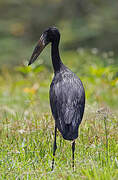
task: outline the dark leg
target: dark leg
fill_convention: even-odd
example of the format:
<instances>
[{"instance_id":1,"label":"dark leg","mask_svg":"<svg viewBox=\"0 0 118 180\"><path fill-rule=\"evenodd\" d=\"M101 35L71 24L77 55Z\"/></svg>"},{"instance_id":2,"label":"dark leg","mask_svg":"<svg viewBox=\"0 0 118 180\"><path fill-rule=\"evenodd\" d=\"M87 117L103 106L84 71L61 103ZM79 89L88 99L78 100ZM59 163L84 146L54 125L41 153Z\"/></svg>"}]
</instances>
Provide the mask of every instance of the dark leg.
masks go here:
<instances>
[{"instance_id":1,"label":"dark leg","mask_svg":"<svg viewBox=\"0 0 118 180\"><path fill-rule=\"evenodd\" d=\"M73 141L72 144L72 165L74 171L74 157L75 145L75 141Z\"/></svg>"},{"instance_id":2,"label":"dark leg","mask_svg":"<svg viewBox=\"0 0 118 180\"><path fill-rule=\"evenodd\" d=\"M55 124L55 135L53 148L53 154L52 167L52 171L54 168L54 158L57 147L56 142L56 138L57 128Z\"/></svg>"}]
</instances>

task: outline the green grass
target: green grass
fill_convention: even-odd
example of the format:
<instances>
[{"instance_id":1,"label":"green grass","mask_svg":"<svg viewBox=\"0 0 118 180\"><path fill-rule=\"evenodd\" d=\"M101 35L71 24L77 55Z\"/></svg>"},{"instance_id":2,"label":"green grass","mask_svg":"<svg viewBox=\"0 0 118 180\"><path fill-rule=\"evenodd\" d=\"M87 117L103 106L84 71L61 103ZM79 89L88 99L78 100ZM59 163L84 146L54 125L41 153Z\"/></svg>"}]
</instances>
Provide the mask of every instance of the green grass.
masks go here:
<instances>
[{"instance_id":1,"label":"green grass","mask_svg":"<svg viewBox=\"0 0 118 180\"><path fill-rule=\"evenodd\" d=\"M66 52L63 56L67 65L80 76L85 86L87 99L85 112L83 120L79 130L79 136L76 141L75 160L75 170L73 173L71 157L71 142L63 140L63 139L59 132L57 138L57 149L55 159L55 167L53 172L51 171L52 153L54 137L54 122L50 110L48 96L49 87L52 77L52 73L44 67L35 65L31 67L18 67L10 71L5 67L1 69L0 80L0 160L0 179L14 180L29 179L65 179L69 180L74 179L99 180L118 180L118 118L117 105L118 103L116 99L118 89L116 71L114 67L102 65L95 63L90 63L88 67L85 67L87 57L89 56L90 62L92 58L97 62L97 57L99 61L101 59L96 56L90 55L87 52L83 54L73 54L73 62L69 63L66 59ZM80 68L77 66L78 56L82 60L83 64ZM72 64L76 64L76 69L73 69L74 65Z\"/></svg>"},{"instance_id":2,"label":"green grass","mask_svg":"<svg viewBox=\"0 0 118 180\"><path fill-rule=\"evenodd\" d=\"M75 172L73 172L71 165L71 143L67 141L64 141L59 132L57 138L57 148L55 160L55 168L53 172L51 172L52 149L53 145L54 135L54 122L50 113L45 113L41 115L37 112L32 111L32 109L27 110L21 114L20 112L14 113L5 111L1 114L3 115L0 131L1 136L0 141L0 169L1 179L40 179L38 178L47 179L86 179L118 179L118 162L117 158L118 146L117 141L118 139L117 134L118 130L117 125L117 119L115 115L107 110L97 110L95 107L93 110L91 106L87 106L85 115L82 123L80 127L79 137L76 141L75 162Z\"/></svg>"}]
</instances>

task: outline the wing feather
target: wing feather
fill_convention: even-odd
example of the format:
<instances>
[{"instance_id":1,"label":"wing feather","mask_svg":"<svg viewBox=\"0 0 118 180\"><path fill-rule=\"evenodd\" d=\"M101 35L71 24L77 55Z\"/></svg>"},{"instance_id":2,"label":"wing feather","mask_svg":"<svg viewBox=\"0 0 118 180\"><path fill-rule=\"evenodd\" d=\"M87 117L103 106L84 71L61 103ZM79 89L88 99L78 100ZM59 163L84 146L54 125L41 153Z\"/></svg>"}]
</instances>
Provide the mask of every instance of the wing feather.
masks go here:
<instances>
[{"instance_id":1,"label":"wing feather","mask_svg":"<svg viewBox=\"0 0 118 180\"><path fill-rule=\"evenodd\" d=\"M50 101L52 112L53 115L56 121L60 121L61 126L62 126L63 129L63 124L73 124L73 126L78 126L81 122L84 110L85 99L84 90L83 86L79 78L74 75L75 76L68 76L64 76L66 77L59 80L61 81L56 82L52 82L50 89ZM58 122L57 123L58 125Z\"/></svg>"}]
</instances>

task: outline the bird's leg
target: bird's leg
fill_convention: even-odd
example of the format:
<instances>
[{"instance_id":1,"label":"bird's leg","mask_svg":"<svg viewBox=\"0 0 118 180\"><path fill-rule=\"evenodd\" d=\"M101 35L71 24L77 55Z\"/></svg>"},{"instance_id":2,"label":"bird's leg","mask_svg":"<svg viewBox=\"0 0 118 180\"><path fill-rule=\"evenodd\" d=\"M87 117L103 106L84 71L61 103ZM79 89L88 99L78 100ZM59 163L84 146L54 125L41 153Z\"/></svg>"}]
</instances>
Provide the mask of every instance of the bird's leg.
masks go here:
<instances>
[{"instance_id":1,"label":"bird's leg","mask_svg":"<svg viewBox=\"0 0 118 180\"><path fill-rule=\"evenodd\" d=\"M74 171L74 157L75 145L75 139L72 143L72 165Z\"/></svg>"},{"instance_id":2,"label":"bird's leg","mask_svg":"<svg viewBox=\"0 0 118 180\"><path fill-rule=\"evenodd\" d=\"M57 128L55 124L55 135L53 148L53 154L52 167L52 171L54 168L54 158L57 147L56 142L56 138Z\"/></svg>"}]
</instances>

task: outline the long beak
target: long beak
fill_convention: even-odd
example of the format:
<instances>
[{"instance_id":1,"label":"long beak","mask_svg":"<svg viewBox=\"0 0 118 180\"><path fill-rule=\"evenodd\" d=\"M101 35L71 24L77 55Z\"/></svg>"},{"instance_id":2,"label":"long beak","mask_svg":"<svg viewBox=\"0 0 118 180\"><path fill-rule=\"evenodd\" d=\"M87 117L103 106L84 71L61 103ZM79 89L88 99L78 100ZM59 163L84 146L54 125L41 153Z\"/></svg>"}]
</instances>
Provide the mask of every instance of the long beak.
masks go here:
<instances>
[{"instance_id":1,"label":"long beak","mask_svg":"<svg viewBox=\"0 0 118 180\"><path fill-rule=\"evenodd\" d=\"M46 35L44 34L42 34L38 42L38 43L35 48L28 64L29 65L31 65L37 58L45 47L48 43L46 41Z\"/></svg>"}]
</instances>

